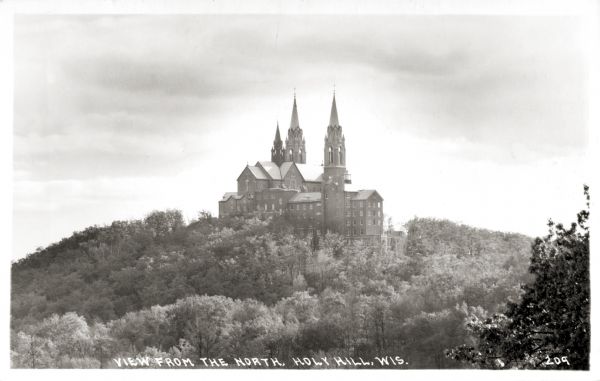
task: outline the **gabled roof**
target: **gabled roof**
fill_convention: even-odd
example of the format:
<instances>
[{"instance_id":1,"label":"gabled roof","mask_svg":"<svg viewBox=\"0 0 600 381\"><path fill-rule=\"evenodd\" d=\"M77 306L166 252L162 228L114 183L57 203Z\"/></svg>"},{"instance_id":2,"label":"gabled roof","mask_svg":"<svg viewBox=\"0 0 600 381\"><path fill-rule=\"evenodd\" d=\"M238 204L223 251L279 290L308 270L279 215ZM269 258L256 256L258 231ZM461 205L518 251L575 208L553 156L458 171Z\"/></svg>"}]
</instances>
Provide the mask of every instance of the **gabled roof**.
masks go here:
<instances>
[{"instance_id":1,"label":"gabled roof","mask_svg":"<svg viewBox=\"0 0 600 381\"><path fill-rule=\"evenodd\" d=\"M257 162L256 166L258 167L262 167L262 168L272 180L281 180L281 177L282 178L280 169L277 165L276 163L269 161L259 161L261 162Z\"/></svg>"},{"instance_id":2,"label":"gabled roof","mask_svg":"<svg viewBox=\"0 0 600 381\"><path fill-rule=\"evenodd\" d=\"M256 166L248 166L249 169L256 179L261 179L268 180L268 176L267 175L260 167Z\"/></svg>"},{"instance_id":3,"label":"gabled roof","mask_svg":"<svg viewBox=\"0 0 600 381\"><path fill-rule=\"evenodd\" d=\"M354 200L366 200L370 198L370 197L374 195L378 196L382 201L383 199L378 193L376 190L359 190L356 195L351 199Z\"/></svg>"},{"instance_id":4,"label":"gabled roof","mask_svg":"<svg viewBox=\"0 0 600 381\"><path fill-rule=\"evenodd\" d=\"M296 166L300 172L305 181L310 182L319 182L322 180L323 168L319 165L304 164L300 164L296 163Z\"/></svg>"},{"instance_id":5,"label":"gabled roof","mask_svg":"<svg viewBox=\"0 0 600 381\"><path fill-rule=\"evenodd\" d=\"M300 192L290 198L288 202L290 203L311 202L320 202L321 200L321 193L319 192Z\"/></svg>"},{"instance_id":6,"label":"gabled roof","mask_svg":"<svg viewBox=\"0 0 600 381\"><path fill-rule=\"evenodd\" d=\"M294 164L294 162L283 162L280 168L281 177L282 179L285 178L286 175L289 170Z\"/></svg>"},{"instance_id":7,"label":"gabled roof","mask_svg":"<svg viewBox=\"0 0 600 381\"><path fill-rule=\"evenodd\" d=\"M269 178L267 174L262 168L255 166L251 166L247 165L237 179L238 180L246 170L250 171L254 178L258 180L268 180Z\"/></svg>"},{"instance_id":8,"label":"gabled roof","mask_svg":"<svg viewBox=\"0 0 600 381\"><path fill-rule=\"evenodd\" d=\"M243 195L238 195L237 192L226 192L223 196L222 200L219 200L222 202L227 201L231 198L233 198L237 200L241 199L245 196Z\"/></svg>"},{"instance_id":9,"label":"gabled roof","mask_svg":"<svg viewBox=\"0 0 600 381\"><path fill-rule=\"evenodd\" d=\"M242 173L247 169L248 169L257 180L267 180L271 179L276 180L282 180L287 174L292 166L296 166L305 182L322 182L323 167L319 165L305 164L301 164L293 162L286 162L282 163L281 167L278 167L276 163L268 161L258 161L255 166L247 166Z\"/></svg>"}]
</instances>

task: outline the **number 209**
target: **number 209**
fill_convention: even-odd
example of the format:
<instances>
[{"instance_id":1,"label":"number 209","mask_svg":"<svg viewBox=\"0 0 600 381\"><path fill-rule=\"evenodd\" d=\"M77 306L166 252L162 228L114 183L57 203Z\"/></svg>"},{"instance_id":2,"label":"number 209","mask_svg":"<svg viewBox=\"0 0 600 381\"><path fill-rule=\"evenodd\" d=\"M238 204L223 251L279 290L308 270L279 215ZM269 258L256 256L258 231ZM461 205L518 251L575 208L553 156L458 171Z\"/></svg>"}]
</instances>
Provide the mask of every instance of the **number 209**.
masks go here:
<instances>
[{"instance_id":1,"label":"number 209","mask_svg":"<svg viewBox=\"0 0 600 381\"><path fill-rule=\"evenodd\" d=\"M546 356L546 362L543 364L548 365L559 365L562 363L569 365L570 365L567 356L557 357L553 357L552 359L548 356Z\"/></svg>"}]
</instances>

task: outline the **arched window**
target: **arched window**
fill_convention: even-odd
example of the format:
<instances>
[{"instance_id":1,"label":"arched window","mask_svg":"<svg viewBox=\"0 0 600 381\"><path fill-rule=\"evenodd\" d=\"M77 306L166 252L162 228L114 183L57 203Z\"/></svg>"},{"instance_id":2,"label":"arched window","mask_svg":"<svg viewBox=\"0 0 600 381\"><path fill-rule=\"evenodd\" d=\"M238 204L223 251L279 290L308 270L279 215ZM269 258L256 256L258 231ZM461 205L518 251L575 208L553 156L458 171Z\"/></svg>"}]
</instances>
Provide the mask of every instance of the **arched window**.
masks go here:
<instances>
[{"instance_id":1,"label":"arched window","mask_svg":"<svg viewBox=\"0 0 600 381\"><path fill-rule=\"evenodd\" d=\"M342 150L340 148L339 154L339 158L341 166L342 165L344 165L344 159Z\"/></svg>"},{"instance_id":2,"label":"arched window","mask_svg":"<svg viewBox=\"0 0 600 381\"><path fill-rule=\"evenodd\" d=\"M302 149L299 149L299 161L302 162Z\"/></svg>"},{"instance_id":3,"label":"arched window","mask_svg":"<svg viewBox=\"0 0 600 381\"><path fill-rule=\"evenodd\" d=\"M332 147L329 147L329 164L333 164L333 154Z\"/></svg>"}]
</instances>

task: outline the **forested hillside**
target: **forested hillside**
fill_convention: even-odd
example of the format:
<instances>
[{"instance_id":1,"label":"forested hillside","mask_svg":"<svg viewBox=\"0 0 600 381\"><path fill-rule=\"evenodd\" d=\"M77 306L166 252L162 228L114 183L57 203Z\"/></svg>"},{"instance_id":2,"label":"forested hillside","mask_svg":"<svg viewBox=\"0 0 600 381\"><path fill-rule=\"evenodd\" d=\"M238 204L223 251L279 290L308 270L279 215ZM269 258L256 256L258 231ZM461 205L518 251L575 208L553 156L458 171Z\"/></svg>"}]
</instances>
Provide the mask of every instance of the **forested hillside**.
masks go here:
<instances>
[{"instance_id":1,"label":"forested hillside","mask_svg":"<svg viewBox=\"0 0 600 381\"><path fill-rule=\"evenodd\" d=\"M288 358L292 356L334 355L359 357L391 355L406 359L409 368L453 368L465 365L444 356L444 350L471 341L464 319L469 314L484 319L503 309L508 301L518 301L521 285L531 280L528 269L532 240L522 235L494 232L432 219L414 219L407 224L407 235L403 249L393 252L359 243L348 243L336 235L297 238L283 219L267 220L235 218L216 219L204 214L187 226L178 211L153 212L143 220L119 222L103 227L92 227L28 256L12 265L12 301L11 340L13 367L112 367L111 357L150 353L193 358L246 356Z\"/></svg>"}]
</instances>

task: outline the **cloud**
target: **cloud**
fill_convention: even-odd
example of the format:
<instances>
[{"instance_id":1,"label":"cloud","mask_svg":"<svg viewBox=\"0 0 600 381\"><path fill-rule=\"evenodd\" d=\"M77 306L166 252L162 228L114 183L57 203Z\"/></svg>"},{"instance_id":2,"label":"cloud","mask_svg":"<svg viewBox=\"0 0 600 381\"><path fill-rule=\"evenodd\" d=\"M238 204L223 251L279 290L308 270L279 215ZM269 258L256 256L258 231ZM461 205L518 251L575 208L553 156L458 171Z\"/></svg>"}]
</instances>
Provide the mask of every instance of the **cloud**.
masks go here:
<instances>
[{"instance_id":1,"label":"cloud","mask_svg":"<svg viewBox=\"0 0 600 381\"><path fill-rule=\"evenodd\" d=\"M61 230L45 233L45 239L55 239L76 226L142 213L142 209L154 209L171 202L189 210L215 204L221 192L235 189L235 179L246 162L267 159L277 119L286 131L293 88L297 88L301 125L305 131L309 161L320 164L322 139L329 112L332 84L337 83L339 115L347 137L348 159L359 185L379 188L394 215L429 213L487 224L498 218L498 226L522 230L543 212L540 206L520 225L496 207L487 219L477 213L485 205L519 196L512 189L525 192L524 201L538 196L532 184L543 184L555 190L541 199L560 198L565 189L547 179L554 162L583 163L587 144L584 54L578 17L467 16L231 15L98 16L18 15L15 21L14 177L17 182L15 224L34 224L35 209L40 207L40 229L61 217ZM485 187L485 197L473 193L473 186ZM384 169L391 165L398 174L391 178ZM439 189L449 190L431 203ZM468 204L478 197L478 208ZM16 245L26 245L25 234ZM544 175L535 169L544 164ZM497 182L492 173L503 173Z\"/></svg>"}]
</instances>

